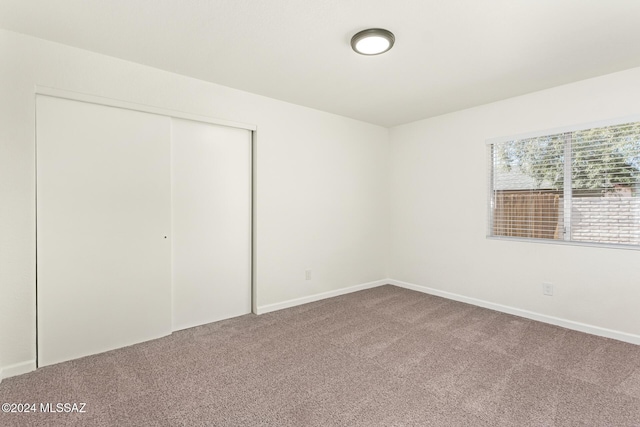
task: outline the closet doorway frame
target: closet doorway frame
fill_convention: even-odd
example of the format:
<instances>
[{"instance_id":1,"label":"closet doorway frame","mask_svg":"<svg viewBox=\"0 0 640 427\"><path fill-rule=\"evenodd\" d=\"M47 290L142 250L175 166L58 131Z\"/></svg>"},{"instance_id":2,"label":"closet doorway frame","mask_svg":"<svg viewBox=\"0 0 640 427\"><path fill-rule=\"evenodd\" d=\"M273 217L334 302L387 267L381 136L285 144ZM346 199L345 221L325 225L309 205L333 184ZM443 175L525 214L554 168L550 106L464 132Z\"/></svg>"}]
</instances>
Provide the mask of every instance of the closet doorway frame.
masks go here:
<instances>
[{"instance_id":1,"label":"closet doorway frame","mask_svg":"<svg viewBox=\"0 0 640 427\"><path fill-rule=\"evenodd\" d=\"M45 96L123 109L204 123L246 130L250 131L250 175L249 179L250 185L250 221L249 226L250 258L249 262L251 306L251 314L257 314L257 296L255 268L256 264L255 223L256 203L256 159L257 125L227 120L175 110L95 95L44 86L36 85L34 95L34 109L36 104L35 100L36 96ZM39 369L38 356L38 271L37 249L38 245L37 228L37 189L38 183L36 175L35 183L36 187L35 195L36 221L34 225L36 229L35 273L35 296L34 300L35 308L35 344L36 354L35 367ZM34 125L36 150L37 150L37 113Z\"/></svg>"}]
</instances>

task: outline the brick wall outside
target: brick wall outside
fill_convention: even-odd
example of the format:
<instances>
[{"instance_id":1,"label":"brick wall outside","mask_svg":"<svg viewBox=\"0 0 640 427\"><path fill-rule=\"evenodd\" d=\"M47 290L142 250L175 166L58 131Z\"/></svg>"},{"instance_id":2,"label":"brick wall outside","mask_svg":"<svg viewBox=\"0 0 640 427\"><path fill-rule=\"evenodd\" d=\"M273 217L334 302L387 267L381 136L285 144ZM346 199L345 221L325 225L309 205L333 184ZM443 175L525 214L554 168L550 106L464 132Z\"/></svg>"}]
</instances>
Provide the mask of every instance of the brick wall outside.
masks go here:
<instances>
[{"instance_id":1,"label":"brick wall outside","mask_svg":"<svg viewBox=\"0 0 640 427\"><path fill-rule=\"evenodd\" d=\"M628 197L609 197L605 198L589 197L578 197L573 199L572 206L572 240L579 241L628 244L640 244L640 198Z\"/></svg>"}]
</instances>

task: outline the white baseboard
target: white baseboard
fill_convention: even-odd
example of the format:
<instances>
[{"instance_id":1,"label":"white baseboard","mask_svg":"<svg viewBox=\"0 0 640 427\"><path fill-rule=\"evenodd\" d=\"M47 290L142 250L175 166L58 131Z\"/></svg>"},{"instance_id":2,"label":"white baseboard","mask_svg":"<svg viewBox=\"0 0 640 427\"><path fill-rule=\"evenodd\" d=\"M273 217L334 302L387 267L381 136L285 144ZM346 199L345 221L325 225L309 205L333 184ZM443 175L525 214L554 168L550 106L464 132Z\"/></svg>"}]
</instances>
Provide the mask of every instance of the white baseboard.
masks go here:
<instances>
[{"instance_id":1,"label":"white baseboard","mask_svg":"<svg viewBox=\"0 0 640 427\"><path fill-rule=\"evenodd\" d=\"M391 279L387 283L400 287L474 305L546 323L555 325L574 330L630 343L640 345L640 336L574 321L542 314L482 300L423 286Z\"/></svg>"},{"instance_id":2,"label":"white baseboard","mask_svg":"<svg viewBox=\"0 0 640 427\"><path fill-rule=\"evenodd\" d=\"M296 306L329 298L354 292L375 287L391 283L388 279L383 279L381 280L375 281L330 291L316 294L305 297L298 298L281 302L257 307L256 314L263 314Z\"/></svg>"},{"instance_id":3,"label":"white baseboard","mask_svg":"<svg viewBox=\"0 0 640 427\"><path fill-rule=\"evenodd\" d=\"M31 360L29 361L23 362L16 364L5 366L0 369L0 382L5 378L7 378L23 374L36 370L36 360Z\"/></svg>"}]
</instances>

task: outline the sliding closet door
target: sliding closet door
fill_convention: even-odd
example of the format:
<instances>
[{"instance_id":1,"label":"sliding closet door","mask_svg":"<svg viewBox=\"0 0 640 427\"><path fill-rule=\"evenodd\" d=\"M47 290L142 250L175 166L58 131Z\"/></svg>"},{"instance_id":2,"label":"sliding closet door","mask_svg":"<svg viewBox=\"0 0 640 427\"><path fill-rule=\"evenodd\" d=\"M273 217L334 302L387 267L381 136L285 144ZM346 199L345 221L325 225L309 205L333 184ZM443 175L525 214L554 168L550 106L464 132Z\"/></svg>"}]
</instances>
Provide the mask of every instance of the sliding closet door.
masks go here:
<instances>
[{"instance_id":1,"label":"sliding closet door","mask_svg":"<svg viewBox=\"0 0 640 427\"><path fill-rule=\"evenodd\" d=\"M250 313L251 309L250 240L251 219L251 131L184 120L174 119L172 123L172 224L173 328L176 330Z\"/></svg>"},{"instance_id":2,"label":"sliding closet door","mask_svg":"<svg viewBox=\"0 0 640 427\"><path fill-rule=\"evenodd\" d=\"M38 95L37 100L37 281L38 364L43 366L136 343L171 333L170 208L170 118L144 113Z\"/></svg>"}]
</instances>

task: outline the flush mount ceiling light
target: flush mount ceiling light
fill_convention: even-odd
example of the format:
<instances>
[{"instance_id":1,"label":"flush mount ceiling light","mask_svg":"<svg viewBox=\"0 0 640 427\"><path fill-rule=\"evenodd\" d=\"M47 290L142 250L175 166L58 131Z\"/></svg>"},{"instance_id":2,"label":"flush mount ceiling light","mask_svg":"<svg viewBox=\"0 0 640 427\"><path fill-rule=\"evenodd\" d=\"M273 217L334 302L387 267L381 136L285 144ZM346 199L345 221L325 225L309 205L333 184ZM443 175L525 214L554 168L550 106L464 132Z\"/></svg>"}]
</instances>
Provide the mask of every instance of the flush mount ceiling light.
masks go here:
<instances>
[{"instance_id":1,"label":"flush mount ceiling light","mask_svg":"<svg viewBox=\"0 0 640 427\"><path fill-rule=\"evenodd\" d=\"M351 45L354 51L363 55L377 55L385 52L391 49L394 44L395 40L394 34L387 30L378 28L368 29L359 32L354 35L351 40Z\"/></svg>"}]
</instances>

